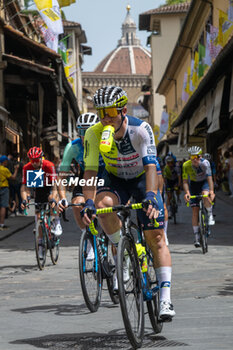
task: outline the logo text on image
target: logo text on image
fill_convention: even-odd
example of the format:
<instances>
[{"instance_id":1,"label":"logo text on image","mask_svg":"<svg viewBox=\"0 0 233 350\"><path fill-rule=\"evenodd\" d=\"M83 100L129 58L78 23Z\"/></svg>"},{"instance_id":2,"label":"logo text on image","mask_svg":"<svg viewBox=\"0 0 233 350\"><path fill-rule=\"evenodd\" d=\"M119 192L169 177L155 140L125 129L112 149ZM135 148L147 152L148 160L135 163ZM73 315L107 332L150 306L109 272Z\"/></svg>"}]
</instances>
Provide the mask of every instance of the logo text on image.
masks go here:
<instances>
[{"instance_id":1,"label":"logo text on image","mask_svg":"<svg viewBox=\"0 0 233 350\"><path fill-rule=\"evenodd\" d=\"M44 187L44 171L40 170L28 170L27 173L27 187L34 187L32 188Z\"/></svg>"}]
</instances>

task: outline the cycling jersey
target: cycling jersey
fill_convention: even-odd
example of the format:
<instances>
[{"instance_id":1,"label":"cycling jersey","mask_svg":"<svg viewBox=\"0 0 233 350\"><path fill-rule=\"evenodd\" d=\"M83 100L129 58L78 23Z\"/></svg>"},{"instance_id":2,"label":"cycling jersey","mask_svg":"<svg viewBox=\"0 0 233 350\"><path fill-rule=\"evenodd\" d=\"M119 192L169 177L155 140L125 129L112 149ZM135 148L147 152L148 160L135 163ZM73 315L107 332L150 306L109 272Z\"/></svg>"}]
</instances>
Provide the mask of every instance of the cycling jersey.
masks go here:
<instances>
[{"instance_id":1,"label":"cycling jersey","mask_svg":"<svg viewBox=\"0 0 233 350\"><path fill-rule=\"evenodd\" d=\"M69 172L71 163L74 158L80 166L80 167L84 172L84 164L83 157L84 149L81 138L78 138L68 143L65 148L62 161L60 167L60 172Z\"/></svg>"},{"instance_id":2,"label":"cycling jersey","mask_svg":"<svg viewBox=\"0 0 233 350\"><path fill-rule=\"evenodd\" d=\"M156 156L157 152L155 146L153 132L149 124L135 117L128 116L126 117L127 125L123 138L118 141L113 139L113 144L110 152L106 153L100 152L106 165L107 172L124 179L132 179L141 175L144 171L144 166L148 164L156 164ZM103 125L99 122L88 129L85 135L85 152L84 156L85 166L85 170L91 170L98 171L98 160L100 139L101 139L103 129Z\"/></svg>"},{"instance_id":3,"label":"cycling jersey","mask_svg":"<svg viewBox=\"0 0 233 350\"><path fill-rule=\"evenodd\" d=\"M182 175L184 180L188 180L189 177L191 181L198 182L205 180L208 176L212 176L211 169L209 161L203 158L200 158L200 163L198 167L194 167L192 164L191 160L186 161L183 165L183 175Z\"/></svg>"},{"instance_id":4,"label":"cycling jersey","mask_svg":"<svg viewBox=\"0 0 233 350\"><path fill-rule=\"evenodd\" d=\"M66 145L62 161L60 167L60 172L69 172L71 163L74 158L80 166L83 175L84 169L84 162L83 158L84 150L83 144L81 138L77 138ZM105 165L101 156L100 155L98 165L99 163L99 173L102 173L105 167Z\"/></svg>"},{"instance_id":5,"label":"cycling jersey","mask_svg":"<svg viewBox=\"0 0 233 350\"><path fill-rule=\"evenodd\" d=\"M157 159L156 157L156 167L157 175L162 175L162 173L160 165L158 160Z\"/></svg>"},{"instance_id":6,"label":"cycling jersey","mask_svg":"<svg viewBox=\"0 0 233 350\"><path fill-rule=\"evenodd\" d=\"M181 175L179 167L174 166L174 167L170 168L167 164L164 169L163 174L164 178L170 180L177 180L180 175Z\"/></svg>"},{"instance_id":7,"label":"cycling jersey","mask_svg":"<svg viewBox=\"0 0 233 350\"><path fill-rule=\"evenodd\" d=\"M55 167L53 163L47 160L42 160L42 165L41 169L43 170L44 174L44 185L49 184L51 184L53 179L57 178L56 177ZM30 162L25 165L24 165L23 169L22 184L26 184L27 180L27 171L35 170L39 170L40 169L35 169Z\"/></svg>"}]
</instances>

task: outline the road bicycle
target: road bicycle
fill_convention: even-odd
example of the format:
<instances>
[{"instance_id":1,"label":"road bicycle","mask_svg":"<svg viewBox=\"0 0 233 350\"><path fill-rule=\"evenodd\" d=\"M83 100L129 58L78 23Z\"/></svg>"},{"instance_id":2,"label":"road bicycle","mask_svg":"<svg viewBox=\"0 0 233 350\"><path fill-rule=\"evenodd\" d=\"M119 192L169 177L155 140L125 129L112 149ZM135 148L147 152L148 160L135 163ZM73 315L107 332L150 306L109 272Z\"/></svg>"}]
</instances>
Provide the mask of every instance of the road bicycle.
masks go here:
<instances>
[{"instance_id":1,"label":"road bicycle","mask_svg":"<svg viewBox=\"0 0 233 350\"><path fill-rule=\"evenodd\" d=\"M192 195L191 194L190 199L198 199L199 203L199 211L198 215L199 223L200 243L201 245L203 254L207 253L208 251L208 237L210 234L210 228L208 222L208 217L207 212L204 206L203 198L207 198L210 196L206 195ZM187 202L187 206L189 206L189 202Z\"/></svg>"},{"instance_id":2,"label":"road bicycle","mask_svg":"<svg viewBox=\"0 0 233 350\"><path fill-rule=\"evenodd\" d=\"M40 213L40 217L35 223L35 227L33 231L35 239L35 246L36 258L39 269L43 270L45 266L47 254L47 250L49 250L52 263L56 266L59 256L59 250L60 238L55 236L51 231L54 224L52 218L51 213L51 209L49 203L45 202L46 203L31 203L27 204L27 208L28 207L33 205L36 206ZM39 249L40 245L42 248L42 256L39 256ZM27 212L25 209L25 213L27 216ZM52 211L56 214L55 210ZM42 239L41 236L41 232L42 234Z\"/></svg>"},{"instance_id":3,"label":"road bicycle","mask_svg":"<svg viewBox=\"0 0 233 350\"><path fill-rule=\"evenodd\" d=\"M119 205L107 208L97 209L96 215L115 212L120 213L120 218L122 222L122 236L118 245L117 254L117 272L119 293L118 292L123 320L126 332L131 345L135 348L141 347L144 334L144 301L146 301L150 320L152 327L156 333L161 333L163 323L159 320L159 287L157 283L153 266L153 256L146 245L146 257L148 266L147 271L142 272L141 268L140 259L138 255L135 243L146 244L141 231L137 225L130 220L130 209L141 209L146 206L146 203L136 203L128 205ZM129 271L129 280L125 282L123 270L126 264ZM93 222L89 228L94 236L96 233ZM159 225L156 221L156 226Z\"/></svg>"},{"instance_id":4,"label":"road bicycle","mask_svg":"<svg viewBox=\"0 0 233 350\"><path fill-rule=\"evenodd\" d=\"M87 227L85 232L81 234L79 250L79 270L81 286L83 295L86 305L91 312L96 312L100 306L103 285L103 281L105 278L111 300L115 304L119 304L119 299L113 288L113 279L116 268L112 252L112 246L110 243L108 238L100 228L96 229L97 221L95 222L95 235L92 235L89 228ZM93 259L88 260L88 254L92 246L94 253ZM82 206L86 203L75 204L69 203L67 207Z\"/></svg>"}]
</instances>

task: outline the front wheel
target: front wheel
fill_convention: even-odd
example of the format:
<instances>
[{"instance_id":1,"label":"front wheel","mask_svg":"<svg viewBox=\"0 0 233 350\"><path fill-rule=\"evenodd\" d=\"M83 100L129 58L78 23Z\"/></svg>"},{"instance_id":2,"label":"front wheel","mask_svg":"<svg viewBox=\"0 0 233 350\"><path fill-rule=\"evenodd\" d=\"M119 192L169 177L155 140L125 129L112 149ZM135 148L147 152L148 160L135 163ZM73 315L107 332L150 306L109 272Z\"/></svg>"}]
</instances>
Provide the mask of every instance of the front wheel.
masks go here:
<instances>
[{"instance_id":1,"label":"front wheel","mask_svg":"<svg viewBox=\"0 0 233 350\"><path fill-rule=\"evenodd\" d=\"M199 211L199 219L200 235L200 241L202 249L203 254L204 254L208 251L207 240L207 235L205 233L205 217L204 213L200 210Z\"/></svg>"},{"instance_id":2,"label":"front wheel","mask_svg":"<svg viewBox=\"0 0 233 350\"><path fill-rule=\"evenodd\" d=\"M159 321L160 301L160 294L159 287L158 285L154 267L153 264L153 259L152 254L147 248L147 256L148 264L147 279L149 284L149 288L153 290L153 298L151 301L147 301L147 307L151 325L155 333L156 334L161 333L163 326L163 321L162 323L160 319Z\"/></svg>"},{"instance_id":3,"label":"front wheel","mask_svg":"<svg viewBox=\"0 0 233 350\"><path fill-rule=\"evenodd\" d=\"M50 252L50 254L51 260L54 265L56 265L59 257L59 245L60 239L54 235L52 233L50 240L49 239L50 243L49 241L50 247L49 246Z\"/></svg>"},{"instance_id":4,"label":"front wheel","mask_svg":"<svg viewBox=\"0 0 233 350\"><path fill-rule=\"evenodd\" d=\"M91 312L96 312L99 307L101 299L102 287L102 283L101 268L96 245L96 240L90 233L86 231L81 235L79 251L79 271L82 291L83 295L86 305ZM91 248L94 250L94 257L91 259L88 258L88 254Z\"/></svg>"},{"instance_id":5,"label":"front wheel","mask_svg":"<svg viewBox=\"0 0 233 350\"><path fill-rule=\"evenodd\" d=\"M37 221L36 227L34 231L35 235L35 248L37 264L40 270L43 270L45 266L47 251L47 237L44 226L43 225L42 226L40 221Z\"/></svg>"},{"instance_id":6,"label":"front wheel","mask_svg":"<svg viewBox=\"0 0 233 350\"><path fill-rule=\"evenodd\" d=\"M141 271L139 265L138 258L134 242L127 237L123 235L118 246L117 263L117 270L119 293L119 297L122 315L126 332L131 345L135 348L141 347L143 339L144 333L144 312L143 297L141 275ZM124 281L124 269L128 268L128 273L129 279Z\"/></svg>"}]
</instances>

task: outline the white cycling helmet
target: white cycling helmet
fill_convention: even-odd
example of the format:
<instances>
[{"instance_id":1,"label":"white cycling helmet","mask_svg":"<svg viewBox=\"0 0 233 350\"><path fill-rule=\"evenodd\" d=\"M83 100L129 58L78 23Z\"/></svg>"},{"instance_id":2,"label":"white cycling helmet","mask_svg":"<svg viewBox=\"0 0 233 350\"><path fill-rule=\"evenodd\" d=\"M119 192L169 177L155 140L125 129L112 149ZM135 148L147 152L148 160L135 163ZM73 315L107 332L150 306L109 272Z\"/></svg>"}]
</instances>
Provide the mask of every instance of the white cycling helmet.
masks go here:
<instances>
[{"instance_id":1,"label":"white cycling helmet","mask_svg":"<svg viewBox=\"0 0 233 350\"><path fill-rule=\"evenodd\" d=\"M202 150L201 147L197 146L193 146L188 149L188 153L191 155L200 155L202 154Z\"/></svg>"},{"instance_id":2,"label":"white cycling helmet","mask_svg":"<svg viewBox=\"0 0 233 350\"><path fill-rule=\"evenodd\" d=\"M115 107L118 109L122 109L127 103L128 101L127 94L121 87L115 86L104 86L106 87L102 87L95 92L93 99L94 104L97 109Z\"/></svg>"},{"instance_id":3,"label":"white cycling helmet","mask_svg":"<svg viewBox=\"0 0 233 350\"><path fill-rule=\"evenodd\" d=\"M203 158L204 158L209 161L211 161L211 155L209 153L205 153L203 156Z\"/></svg>"},{"instance_id":4,"label":"white cycling helmet","mask_svg":"<svg viewBox=\"0 0 233 350\"><path fill-rule=\"evenodd\" d=\"M86 113L82 114L78 117L76 125L77 129L87 129L91 126L95 125L99 120L98 116L96 114L92 113Z\"/></svg>"}]
</instances>

